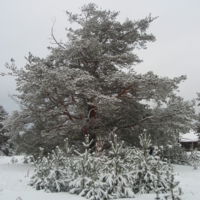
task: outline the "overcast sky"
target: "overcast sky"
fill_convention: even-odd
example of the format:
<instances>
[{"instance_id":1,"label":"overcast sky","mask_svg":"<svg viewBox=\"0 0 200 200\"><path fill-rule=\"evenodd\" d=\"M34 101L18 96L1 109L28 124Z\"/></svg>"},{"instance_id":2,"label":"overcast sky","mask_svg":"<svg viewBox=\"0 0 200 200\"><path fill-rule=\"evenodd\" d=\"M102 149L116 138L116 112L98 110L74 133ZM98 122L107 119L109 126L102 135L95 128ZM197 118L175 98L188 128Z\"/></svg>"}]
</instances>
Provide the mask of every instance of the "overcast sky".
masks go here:
<instances>
[{"instance_id":1,"label":"overcast sky","mask_svg":"<svg viewBox=\"0 0 200 200\"><path fill-rule=\"evenodd\" d=\"M157 40L153 43L147 44L147 49L136 52L144 62L134 67L136 72L143 73L148 71L152 71L160 76L175 77L187 74L187 80L180 85L180 95L186 100L190 100L197 97L196 93L200 91L200 15L200 1L196 0L164 0L100 0L10 0L0 0L0 72L6 72L5 63L10 61L11 57L15 60L18 67L20 68L24 66L26 62L24 58L30 51L34 56L45 57L48 53L47 46L51 46L50 42L53 19L56 19L55 30L55 35L58 40L66 41L66 36L65 27L71 27L67 19L65 12L67 10L74 13L78 13L82 5L92 2L96 4L103 9L121 11L118 19L122 22L127 18L134 20L143 19L151 13L154 16L160 16L151 25L147 32L155 35ZM0 104L4 107L6 111L10 112L19 108L17 104L7 96L15 93L15 82L13 77L0 77ZM200 113L200 107L196 107L196 111Z\"/></svg>"}]
</instances>

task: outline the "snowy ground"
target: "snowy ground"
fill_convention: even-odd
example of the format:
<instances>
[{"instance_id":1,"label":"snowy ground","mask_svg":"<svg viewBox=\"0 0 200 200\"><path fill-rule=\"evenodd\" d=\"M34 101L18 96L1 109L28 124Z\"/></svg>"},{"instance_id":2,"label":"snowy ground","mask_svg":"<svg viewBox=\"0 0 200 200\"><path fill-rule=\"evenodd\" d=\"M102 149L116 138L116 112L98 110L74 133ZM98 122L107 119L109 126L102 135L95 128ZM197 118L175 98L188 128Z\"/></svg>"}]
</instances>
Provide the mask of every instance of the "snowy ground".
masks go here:
<instances>
[{"instance_id":1,"label":"snowy ground","mask_svg":"<svg viewBox=\"0 0 200 200\"><path fill-rule=\"evenodd\" d=\"M68 200L66 199L75 200L81 200L85 198L74 195L67 193L46 193L43 191L36 191L35 189L28 185L30 178L33 173L34 167L29 164L22 164L22 156L16 156L18 162L14 164L11 163L11 157L4 157L0 156L0 200L47 200L45 199L52 200ZM180 186L184 194L180 196L182 200L200 200L200 169L194 170L189 166L183 166L175 165L175 172L177 172L176 180L180 180ZM142 200L151 200L155 199L155 194L146 194L144 195L136 195L135 199Z\"/></svg>"}]
</instances>

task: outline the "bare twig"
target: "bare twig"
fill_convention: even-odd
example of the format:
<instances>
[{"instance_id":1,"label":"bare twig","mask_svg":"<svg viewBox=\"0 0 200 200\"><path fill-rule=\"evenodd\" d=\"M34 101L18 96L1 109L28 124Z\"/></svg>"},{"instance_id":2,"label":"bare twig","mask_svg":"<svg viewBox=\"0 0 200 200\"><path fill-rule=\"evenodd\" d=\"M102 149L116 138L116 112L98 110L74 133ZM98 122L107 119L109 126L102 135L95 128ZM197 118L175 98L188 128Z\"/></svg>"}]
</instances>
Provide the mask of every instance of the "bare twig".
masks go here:
<instances>
[{"instance_id":1,"label":"bare twig","mask_svg":"<svg viewBox=\"0 0 200 200\"><path fill-rule=\"evenodd\" d=\"M56 20L54 19L52 28L51 29L51 35L56 44L63 49L65 49L56 39L54 35L54 27Z\"/></svg>"}]
</instances>

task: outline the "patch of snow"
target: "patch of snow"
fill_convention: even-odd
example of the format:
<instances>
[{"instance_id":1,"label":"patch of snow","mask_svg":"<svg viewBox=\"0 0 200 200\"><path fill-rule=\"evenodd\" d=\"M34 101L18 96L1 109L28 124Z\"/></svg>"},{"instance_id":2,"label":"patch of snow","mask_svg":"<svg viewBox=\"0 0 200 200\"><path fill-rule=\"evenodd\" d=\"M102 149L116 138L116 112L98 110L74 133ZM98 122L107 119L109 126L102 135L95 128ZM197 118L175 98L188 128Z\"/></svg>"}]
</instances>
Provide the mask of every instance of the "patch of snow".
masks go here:
<instances>
[{"instance_id":1,"label":"patch of snow","mask_svg":"<svg viewBox=\"0 0 200 200\"><path fill-rule=\"evenodd\" d=\"M53 200L64 200L68 199L73 200L81 200L85 199L85 198L75 195L70 195L72 194L62 192L58 193L47 193L42 190L36 190L32 187L28 185L30 182L30 178L33 174L34 170L34 166L29 164L23 164L23 156L15 156L15 158L19 161L13 165L11 161L12 157L0 156L0 200L19 200L17 199L24 200L46 200L44 199Z\"/></svg>"},{"instance_id":2,"label":"patch of snow","mask_svg":"<svg viewBox=\"0 0 200 200\"><path fill-rule=\"evenodd\" d=\"M87 199L76 195L72 195L68 193L63 192L57 193L47 193L42 190L36 190L32 187L28 185L30 181L30 178L33 174L34 168L35 167L29 164L24 164L22 161L24 156L14 156L19 162L12 164L11 161L12 157L0 156L0 200L42 200L46 199L51 200L64 200L68 199L73 200L80 200ZM177 187L181 187L183 193L180 197L184 200L199 200L200 196L200 181L199 183L200 177L200 169L194 170L192 166L187 166L175 165L175 169L176 175L175 179L180 181L180 185ZM147 194L135 195L134 199L139 200L151 200L156 198L156 194ZM162 200L166 194L160 194ZM128 200L128 198L123 199L121 200Z\"/></svg>"}]
</instances>

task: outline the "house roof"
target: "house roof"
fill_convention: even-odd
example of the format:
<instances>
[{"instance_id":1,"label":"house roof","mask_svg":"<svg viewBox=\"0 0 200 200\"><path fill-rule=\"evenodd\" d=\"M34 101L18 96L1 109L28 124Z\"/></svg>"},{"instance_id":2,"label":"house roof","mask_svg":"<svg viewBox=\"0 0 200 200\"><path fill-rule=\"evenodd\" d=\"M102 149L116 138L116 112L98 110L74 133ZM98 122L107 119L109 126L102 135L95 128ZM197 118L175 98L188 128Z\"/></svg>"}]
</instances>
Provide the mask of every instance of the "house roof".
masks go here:
<instances>
[{"instance_id":1,"label":"house roof","mask_svg":"<svg viewBox=\"0 0 200 200\"><path fill-rule=\"evenodd\" d=\"M184 134L180 137L180 141L183 142L195 142L199 141L199 137L198 133L192 132Z\"/></svg>"}]
</instances>

